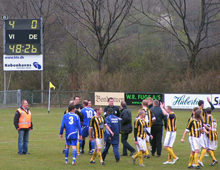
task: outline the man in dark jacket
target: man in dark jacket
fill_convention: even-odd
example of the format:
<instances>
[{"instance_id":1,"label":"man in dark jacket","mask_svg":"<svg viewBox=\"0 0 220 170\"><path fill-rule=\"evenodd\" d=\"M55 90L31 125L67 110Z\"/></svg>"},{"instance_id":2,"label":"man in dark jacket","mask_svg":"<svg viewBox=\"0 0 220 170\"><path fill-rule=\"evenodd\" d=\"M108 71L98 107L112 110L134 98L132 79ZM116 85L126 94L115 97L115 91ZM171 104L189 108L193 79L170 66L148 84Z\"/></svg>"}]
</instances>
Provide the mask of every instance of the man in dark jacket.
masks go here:
<instances>
[{"instance_id":1,"label":"man in dark jacket","mask_svg":"<svg viewBox=\"0 0 220 170\"><path fill-rule=\"evenodd\" d=\"M114 112L112 113L118 117L120 117L120 112L118 107L116 106L114 106L114 100L111 96L109 99L108 97L108 101L109 105L108 106L104 108L104 117L107 117L108 115L107 113L106 115L108 108L112 108Z\"/></svg>"},{"instance_id":2,"label":"man in dark jacket","mask_svg":"<svg viewBox=\"0 0 220 170\"><path fill-rule=\"evenodd\" d=\"M103 153L102 151L102 156L104 162L111 144L113 147L114 154L115 156L116 162L119 162L120 158L119 151L119 142L120 124L120 118L117 117L113 112L114 112L112 108L108 108L107 113L108 115L105 120L106 123L114 134L112 137L112 135L107 129L105 130L104 135L104 139L105 143Z\"/></svg>"},{"instance_id":3,"label":"man in dark jacket","mask_svg":"<svg viewBox=\"0 0 220 170\"><path fill-rule=\"evenodd\" d=\"M154 106L151 110L154 114L156 118L156 120L153 124L151 128L151 133L153 136L153 138L151 142L152 150L152 155L153 157L155 153L157 150L157 157L159 157L161 156L162 144L163 128L163 122L164 120L165 129L167 125L167 119L164 115L160 107L160 104L158 100L156 100L153 102L153 106Z\"/></svg>"},{"instance_id":4,"label":"man in dark jacket","mask_svg":"<svg viewBox=\"0 0 220 170\"><path fill-rule=\"evenodd\" d=\"M123 145L123 154L120 156L127 156L127 151L128 149L131 153L131 157L135 152L135 150L127 141L129 135L132 131L132 116L130 111L127 107L126 102L122 101L121 104L121 108L122 108L121 112L121 116L120 116L122 120L121 121L121 141Z\"/></svg>"}]
</instances>

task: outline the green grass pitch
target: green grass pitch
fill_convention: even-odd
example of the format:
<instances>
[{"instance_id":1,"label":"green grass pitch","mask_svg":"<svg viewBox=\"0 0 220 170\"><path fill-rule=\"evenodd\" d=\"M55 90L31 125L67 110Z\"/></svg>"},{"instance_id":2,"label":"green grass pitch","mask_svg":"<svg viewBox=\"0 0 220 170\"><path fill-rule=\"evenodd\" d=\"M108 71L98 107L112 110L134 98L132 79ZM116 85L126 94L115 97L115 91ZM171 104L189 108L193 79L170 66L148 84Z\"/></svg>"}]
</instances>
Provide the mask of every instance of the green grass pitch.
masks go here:
<instances>
[{"instance_id":1,"label":"green grass pitch","mask_svg":"<svg viewBox=\"0 0 220 170\"><path fill-rule=\"evenodd\" d=\"M64 154L61 153L64 148L65 140L59 140L59 131L62 118L65 108L62 109L58 108L52 108L50 114L47 113L47 109L43 108L31 108L33 120L34 129L30 134L29 149L30 155L17 155L17 142L18 134L14 127L13 122L14 115L16 108L11 108L7 109L0 109L0 169L3 170L41 170L65 170L69 169L86 170L100 169L109 170L111 169L126 170L142 169L155 170L161 169L166 170L174 170L187 169L188 162L190 151L190 147L187 136L184 143L180 142L183 133L188 119L191 115L191 111L175 111L177 118L177 137L173 147L175 153L179 158L178 162L174 165L163 165L162 163L167 160L167 152L163 149L161 158L153 157L144 160L145 167L139 167L137 159L136 165L133 164L130 156L122 157L119 163L115 163L114 154L111 147L105 161L106 165L104 166L100 165L98 157L96 159L96 164L90 164L89 161L91 157L88 153L88 138L86 139L85 154L77 157L77 165L72 167L71 163L66 165L64 159ZM210 169L214 170L220 169L220 165L218 164L212 168L210 165L211 157L205 157L203 161L205 166L201 169ZM216 119L220 121L220 111L216 110L213 114ZM133 118L133 122L137 112L138 108L132 108ZM134 147L133 133L129 137L129 141ZM216 156L220 161L220 148L218 148L216 152ZM72 160L72 148L70 151L69 162ZM122 154L122 146L120 142L119 152ZM218 126L218 130L220 133L220 129Z\"/></svg>"}]
</instances>

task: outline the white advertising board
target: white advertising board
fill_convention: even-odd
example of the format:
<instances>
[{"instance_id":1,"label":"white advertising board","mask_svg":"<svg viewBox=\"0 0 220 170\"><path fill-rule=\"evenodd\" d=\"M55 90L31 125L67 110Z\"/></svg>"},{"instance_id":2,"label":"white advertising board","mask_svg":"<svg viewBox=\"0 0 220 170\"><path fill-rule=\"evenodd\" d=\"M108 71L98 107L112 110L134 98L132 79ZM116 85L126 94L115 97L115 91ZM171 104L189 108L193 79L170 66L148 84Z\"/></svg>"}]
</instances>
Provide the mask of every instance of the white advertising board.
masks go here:
<instances>
[{"instance_id":1,"label":"white advertising board","mask_svg":"<svg viewBox=\"0 0 220 170\"><path fill-rule=\"evenodd\" d=\"M95 105L102 106L107 106L108 104L108 98L112 97L114 100L114 105L116 106L120 106L121 101L124 101L124 93L116 92L95 92Z\"/></svg>"},{"instance_id":2,"label":"white advertising board","mask_svg":"<svg viewBox=\"0 0 220 170\"><path fill-rule=\"evenodd\" d=\"M212 98L211 101L214 106L214 107L219 109L220 107L220 94L212 94Z\"/></svg>"},{"instance_id":3,"label":"white advertising board","mask_svg":"<svg viewBox=\"0 0 220 170\"><path fill-rule=\"evenodd\" d=\"M40 55L3 55L3 71L39 71L43 70L43 56L42 54Z\"/></svg>"},{"instance_id":4,"label":"white advertising board","mask_svg":"<svg viewBox=\"0 0 220 170\"><path fill-rule=\"evenodd\" d=\"M212 94L164 94L164 101L166 106L168 105L172 107L174 109L191 109L195 107L198 107L198 104L199 100L203 100L204 102L204 108L210 107L210 106L207 100L207 97L209 97L212 102L211 95Z\"/></svg>"}]
</instances>

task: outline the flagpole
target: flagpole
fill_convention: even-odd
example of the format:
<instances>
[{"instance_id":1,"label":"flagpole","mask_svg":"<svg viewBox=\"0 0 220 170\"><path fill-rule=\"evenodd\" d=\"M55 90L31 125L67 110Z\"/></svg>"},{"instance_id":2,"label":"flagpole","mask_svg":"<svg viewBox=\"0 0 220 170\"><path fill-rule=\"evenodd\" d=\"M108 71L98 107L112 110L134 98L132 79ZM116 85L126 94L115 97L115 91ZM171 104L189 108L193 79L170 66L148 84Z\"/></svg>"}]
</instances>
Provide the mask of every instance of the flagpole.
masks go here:
<instances>
[{"instance_id":1,"label":"flagpole","mask_svg":"<svg viewBox=\"0 0 220 170\"><path fill-rule=\"evenodd\" d=\"M49 83L49 90L48 103L48 115L50 112L50 102L51 94L50 81Z\"/></svg>"}]
</instances>

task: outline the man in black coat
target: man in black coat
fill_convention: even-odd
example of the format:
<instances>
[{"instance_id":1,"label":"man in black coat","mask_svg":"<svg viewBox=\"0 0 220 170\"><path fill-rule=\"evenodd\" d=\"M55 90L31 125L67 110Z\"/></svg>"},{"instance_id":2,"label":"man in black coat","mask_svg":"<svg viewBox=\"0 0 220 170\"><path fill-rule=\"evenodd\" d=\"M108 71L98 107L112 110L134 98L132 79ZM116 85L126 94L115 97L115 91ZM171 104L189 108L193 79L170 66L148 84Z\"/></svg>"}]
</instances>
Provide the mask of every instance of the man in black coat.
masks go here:
<instances>
[{"instance_id":1,"label":"man in black coat","mask_svg":"<svg viewBox=\"0 0 220 170\"><path fill-rule=\"evenodd\" d=\"M107 114L106 114L108 109L111 108L113 109L114 113L112 113L118 117L120 117L120 112L118 107L116 106L114 106L114 100L111 96L109 99L108 97L108 101L109 105L108 106L104 108L104 117L107 117L109 115Z\"/></svg>"},{"instance_id":2,"label":"man in black coat","mask_svg":"<svg viewBox=\"0 0 220 170\"><path fill-rule=\"evenodd\" d=\"M129 135L132 131L132 116L130 111L127 107L126 102L122 101L121 104L121 108L122 108L120 117L122 118L121 123L121 141L123 145L123 154L120 156L127 156L127 151L128 149L131 153L130 156L132 156L135 152L135 150L127 141Z\"/></svg>"},{"instance_id":3,"label":"man in black coat","mask_svg":"<svg viewBox=\"0 0 220 170\"><path fill-rule=\"evenodd\" d=\"M160 104L158 100L156 100L153 102L153 106L154 106L151 110L154 114L156 118L156 120L153 124L151 128L151 134L153 135L153 139L151 141L152 151L152 155L153 157L155 153L157 150L157 157L160 157L161 155L162 145L163 129L163 121L166 129L167 123L167 119L164 115L160 107Z\"/></svg>"}]
</instances>

